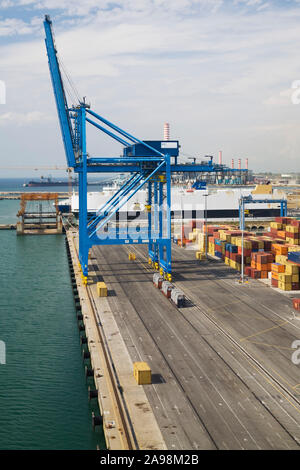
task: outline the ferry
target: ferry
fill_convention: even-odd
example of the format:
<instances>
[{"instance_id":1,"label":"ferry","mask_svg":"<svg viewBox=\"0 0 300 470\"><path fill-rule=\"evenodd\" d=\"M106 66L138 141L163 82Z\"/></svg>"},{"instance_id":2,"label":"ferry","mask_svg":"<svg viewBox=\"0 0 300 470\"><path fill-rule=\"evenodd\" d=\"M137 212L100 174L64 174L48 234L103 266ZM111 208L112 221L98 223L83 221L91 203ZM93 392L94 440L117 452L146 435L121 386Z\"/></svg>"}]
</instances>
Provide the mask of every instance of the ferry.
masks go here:
<instances>
[{"instance_id":1,"label":"ferry","mask_svg":"<svg viewBox=\"0 0 300 470\"><path fill-rule=\"evenodd\" d=\"M173 186L171 194L171 216L173 220L179 219L199 219L204 218L212 222L222 221L233 222L239 220L239 203L241 196L250 196L254 199L263 199L271 202L259 203L247 204L247 218L258 220L268 220L280 215L280 203L272 203L272 199L288 199L285 191L281 189L273 189L271 185L262 185L233 188L207 188L206 185L196 183L190 186L184 185ZM122 207L117 215L117 219L130 220L147 217L147 189L141 189ZM119 184L105 187L99 192L87 192L87 204L89 216L93 216L119 189ZM79 212L79 198L78 194L74 190L71 199L67 199L59 201L59 209L62 213L71 212L76 216Z\"/></svg>"}]
</instances>

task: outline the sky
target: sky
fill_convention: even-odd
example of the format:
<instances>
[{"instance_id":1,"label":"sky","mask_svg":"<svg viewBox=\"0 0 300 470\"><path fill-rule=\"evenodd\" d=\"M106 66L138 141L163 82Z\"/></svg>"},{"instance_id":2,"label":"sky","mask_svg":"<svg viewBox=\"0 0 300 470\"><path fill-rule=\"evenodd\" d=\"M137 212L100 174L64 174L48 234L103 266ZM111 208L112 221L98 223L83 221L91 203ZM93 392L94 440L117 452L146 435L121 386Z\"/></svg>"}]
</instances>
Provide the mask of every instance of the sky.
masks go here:
<instances>
[{"instance_id":1,"label":"sky","mask_svg":"<svg viewBox=\"0 0 300 470\"><path fill-rule=\"evenodd\" d=\"M300 0L74 0L0 0L0 84L6 85L6 104L0 103L0 177L12 176L41 175L40 171L24 170L28 167L42 167L65 166L66 162L50 78L44 40L43 20L45 14L51 15L59 57L81 96L86 96L93 110L141 139L163 139L163 122L169 122L171 138L180 140L182 159L194 156L200 159L205 155L214 155L218 162L218 151L222 150L224 163L230 164L232 159L249 160L249 168L255 171L300 172ZM121 147L97 130L91 129L88 133L88 152L93 156L121 155ZM69 106L75 101L68 95ZM60 173L48 170L55 176Z\"/></svg>"}]
</instances>

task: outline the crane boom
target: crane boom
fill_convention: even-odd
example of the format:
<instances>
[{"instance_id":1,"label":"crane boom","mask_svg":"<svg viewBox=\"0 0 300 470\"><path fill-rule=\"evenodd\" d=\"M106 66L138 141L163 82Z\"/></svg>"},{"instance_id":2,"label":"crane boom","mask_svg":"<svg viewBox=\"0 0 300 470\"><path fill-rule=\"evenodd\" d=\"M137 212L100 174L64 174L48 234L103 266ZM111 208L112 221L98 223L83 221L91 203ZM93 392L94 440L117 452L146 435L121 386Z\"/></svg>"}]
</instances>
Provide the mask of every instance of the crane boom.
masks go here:
<instances>
[{"instance_id":1,"label":"crane boom","mask_svg":"<svg viewBox=\"0 0 300 470\"><path fill-rule=\"evenodd\" d=\"M76 164L74 149L73 144L74 140L73 135L73 131L66 97L57 56L57 51L54 43L54 39L52 29L52 22L49 16L45 14L44 27L46 36L45 40L48 58L49 67L55 98L62 136L66 155L68 163L68 167L74 167Z\"/></svg>"}]
</instances>

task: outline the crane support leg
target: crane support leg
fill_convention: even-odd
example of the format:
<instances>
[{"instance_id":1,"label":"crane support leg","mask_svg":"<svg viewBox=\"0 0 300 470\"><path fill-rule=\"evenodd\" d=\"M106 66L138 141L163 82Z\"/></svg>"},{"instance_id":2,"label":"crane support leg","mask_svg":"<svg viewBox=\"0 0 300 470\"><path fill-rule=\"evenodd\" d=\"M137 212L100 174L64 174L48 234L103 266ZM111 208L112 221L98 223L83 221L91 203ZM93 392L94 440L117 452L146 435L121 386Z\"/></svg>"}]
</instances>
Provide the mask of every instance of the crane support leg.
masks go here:
<instances>
[{"instance_id":1,"label":"crane support leg","mask_svg":"<svg viewBox=\"0 0 300 470\"><path fill-rule=\"evenodd\" d=\"M88 255L90 246L89 241L87 227L88 220L87 207L87 164L86 141L86 133L85 108L81 108L78 113L78 117L81 131L81 149L82 167L79 173L79 259L81 266L83 276L85 281L88 274Z\"/></svg>"},{"instance_id":2,"label":"crane support leg","mask_svg":"<svg viewBox=\"0 0 300 470\"><path fill-rule=\"evenodd\" d=\"M167 154L165 158L166 162L166 169L165 180L160 181L159 186L159 207L160 205L159 216L159 261L160 269L168 280L171 280L171 274L172 270L171 261L171 177L170 156ZM164 218L163 216L163 185L166 184L166 213Z\"/></svg>"}]
</instances>

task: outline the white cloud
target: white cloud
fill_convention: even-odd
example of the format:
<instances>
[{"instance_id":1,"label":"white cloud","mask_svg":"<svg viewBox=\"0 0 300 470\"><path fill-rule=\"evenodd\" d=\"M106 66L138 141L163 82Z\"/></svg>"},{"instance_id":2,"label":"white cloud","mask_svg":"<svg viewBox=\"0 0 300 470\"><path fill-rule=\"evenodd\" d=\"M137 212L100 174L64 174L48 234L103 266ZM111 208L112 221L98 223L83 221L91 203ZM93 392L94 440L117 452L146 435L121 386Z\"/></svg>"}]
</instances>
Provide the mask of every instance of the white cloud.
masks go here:
<instances>
[{"instance_id":1,"label":"white cloud","mask_svg":"<svg viewBox=\"0 0 300 470\"><path fill-rule=\"evenodd\" d=\"M25 34L24 41L1 45L0 54L3 77L7 84L7 105L0 119L14 133L14 121L6 115L15 116L23 126L39 122L39 135L34 134L34 125L16 131L24 143L25 150L34 141L37 154L45 159L44 164L55 154L59 155L63 164L64 157L48 69L39 9L46 11L56 8L61 13L52 15L58 50L81 94L87 96L95 110L142 138L160 138L164 120L171 121L171 136L180 138L184 152L200 154L215 153L222 147L229 160L234 156L248 154L258 166L263 164L265 168L275 167L276 157L289 148L285 161L294 165L297 152L297 138L292 134L300 121L300 107L289 105L288 87L299 77L298 56L300 7L278 12L261 1L231 2L253 9L249 15L238 9L234 12L223 1L161 0L122 1L122 8L108 9L109 2L104 0L70 1L42 0L31 4L33 17L26 23L36 36ZM115 154L115 149L107 139L102 140L100 133L93 133L88 140L93 154ZM52 119L44 123L45 116L36 119L30 118L25 110L32 109L32 104ZM295 144L288 146L289 135ZM259 132L264 126L271 130ZM286 122L295 123L287 127ZM28 157L33 158L32 150Z\"/></svg>"},{"instance_id":2,"label":"white cloud","mask_svg":"<svg viewBox=\"0 0 300 470\"><path fill-rule=\"evenodd\" d=\"M0 126L3 126L8 125L11 123L18 126L22 126L39 122L44 121L49 121L49 116L39 111L33 111L24 113L8 112L0 115Z\"/></svg>"},{"instance_id":3,"label":"white cloud","mask_svg":"<svg viewBox=\"0 0 300 470\"><path fill-rule=\"evenodd\" d=\"M9 18L4 20L0 20L0 36L5 36L20 35L29 34L33 32L33 28L31 27L23 21L15 18Z\"/></svg>"}]
</instances>

